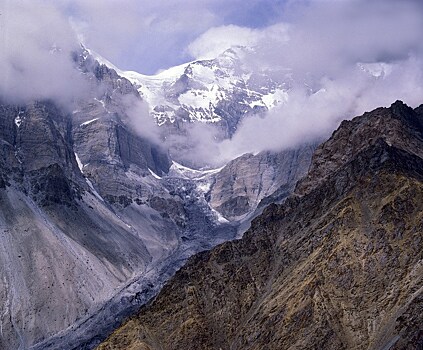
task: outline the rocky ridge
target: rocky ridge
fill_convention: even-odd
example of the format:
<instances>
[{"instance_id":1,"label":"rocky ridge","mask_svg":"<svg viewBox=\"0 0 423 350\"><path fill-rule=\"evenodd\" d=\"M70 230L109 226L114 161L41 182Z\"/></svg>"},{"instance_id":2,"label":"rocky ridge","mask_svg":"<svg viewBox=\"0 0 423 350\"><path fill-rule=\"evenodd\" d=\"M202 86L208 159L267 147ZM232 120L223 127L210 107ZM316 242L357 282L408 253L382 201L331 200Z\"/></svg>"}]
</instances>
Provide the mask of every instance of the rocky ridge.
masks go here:
<instances>
[{"instance_id":1,"label":"rocky ridge","mask_svg":"<svg viewBox=\"0 0 423 350\"><path fill-rule=\"evenodd\" d=\"M271 205L252 223L252 227L241 240L225 243L209 251L195 255L165 286L157 297L111 335L98 349L312 349L420 349L423 345L423 278L422 253L423 211L422 106L414 110L397 101L389 108L379 109L343 123L328 141L319 146L313 158L308 177L298 185L296 194L290 197L281 205Z\"/></svg>"}]
</instances>

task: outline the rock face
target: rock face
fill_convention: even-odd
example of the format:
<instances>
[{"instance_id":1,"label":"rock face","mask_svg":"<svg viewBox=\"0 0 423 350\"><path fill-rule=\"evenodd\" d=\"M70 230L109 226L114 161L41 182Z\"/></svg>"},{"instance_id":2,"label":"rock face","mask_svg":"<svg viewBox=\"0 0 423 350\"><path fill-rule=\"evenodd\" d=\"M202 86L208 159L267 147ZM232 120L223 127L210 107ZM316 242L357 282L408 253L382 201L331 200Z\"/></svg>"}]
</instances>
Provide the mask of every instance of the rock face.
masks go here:
<instances>
[{"instance_id":1,"label":"rock face","mask_svg":"<svg viewBox=\"0 0 423 350\"><path fill-rule=\"evenodd\" d=\"M288 150L276 153L268 152L262 152L256 155L248 154L242 156L228 163L216 176L210 192L210 202L211 206L229 220L239 219L255 210L263 199L273 195L272 201L282 200L291 194L298 180L306 175L315 146L313 145L306 145L294 150Z\"/></svg>"},{"instance_id":2,"label":"rock face","mask_svg":"<svg viewBox=\"0 0 423 350\"><path fill-rule=\"evenodd\" d=\"M297 194L289 198L281 205L271 205L253 223L251 228L241 240L225 243L209 251L195 255L169 282L155 299L117 330L98 349L420 349L423 345L423 237L423 160L421 154L423 147L421 109L412 110L398 101L389 108L379 109L343 123L330 139L319 147L314 156L308 177L298 185Z\"/></svg>"},{"instance_id":3,"label":"rock face","mask_svg":"<svg viewBox=\"0 0 423 350\"><path fill-rule=\"evenodd\" d=\"M27 348L69 326L77 320L89 315L98 304L109 299L124 282L141 273L156 260L157 256L149 243L152 235L164 251L172 252L178 245L178 227L171 221L163 221L159 212L137 206L138 221L132 222L130 230L127 215L119 215L120 207L113 207L102 198L78 167L78 159L74 153L73 144L75 140L71 116L50 102L37 102L24 106L1 105L1 143L0 170L1 185L0 192L0 281L1 328L0 349ZM109 173L109 183L113 182L113 175Z\"/></svg>"}]
</instances>

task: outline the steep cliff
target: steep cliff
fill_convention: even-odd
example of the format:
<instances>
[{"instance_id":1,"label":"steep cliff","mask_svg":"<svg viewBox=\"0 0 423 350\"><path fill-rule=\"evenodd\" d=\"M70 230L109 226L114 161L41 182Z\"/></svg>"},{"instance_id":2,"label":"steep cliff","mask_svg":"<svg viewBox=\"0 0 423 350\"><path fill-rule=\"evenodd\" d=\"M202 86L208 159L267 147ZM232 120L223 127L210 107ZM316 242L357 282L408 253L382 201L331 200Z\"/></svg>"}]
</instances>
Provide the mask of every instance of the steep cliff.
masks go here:
<instances>
[{"instance_id":1,"label":"steep cliff","mask_svg":"<svg viewBox=\"0 0 423 350\"><path fill-rule=\"evenodd\" d=\"M274 152L264 151L256 155L246 154L230 162L216 175L210 191L210 205L219 212L226 218L230 220L239 219L244 217L254 211L260 204L261 200L270 201L267 197L272 196L272 201L282 200L292 193L298 180L307 174L307 172L315 146L311 145L302 145L296 149L286 150L279 152Z\"/></svg>"}]
</instances>

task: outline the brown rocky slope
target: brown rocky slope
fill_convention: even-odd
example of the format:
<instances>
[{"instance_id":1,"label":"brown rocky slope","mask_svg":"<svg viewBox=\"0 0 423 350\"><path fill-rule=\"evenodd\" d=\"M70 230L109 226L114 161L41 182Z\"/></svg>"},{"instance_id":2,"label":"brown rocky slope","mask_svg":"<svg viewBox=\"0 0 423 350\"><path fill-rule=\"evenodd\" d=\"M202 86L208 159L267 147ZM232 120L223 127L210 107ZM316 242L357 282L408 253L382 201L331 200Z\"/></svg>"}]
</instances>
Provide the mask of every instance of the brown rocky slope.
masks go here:
<instances>
[{"instance_id":1,"label":"brown rocky slope","mask_svg":"<svg viewBox=\"0 0 423 350\"><path fill-rule=\"evenodd\" d=\"M412 110L399 101L389 108L379 109L343 124L315 154L308 178L298 186L297 195L291 197L282 205L271 205L255 220L243 239L223 244L210 251L197 254L168 283L154 301L142 308L139 314L113 333L98 349L355 349L423 349L423 160L421 156L423 133L420 109ZM371 126L381 118L384 126L378 133ZM362 140L358 150L350 144ZM336 162L322 161L322 157Z\"/></svg>"}]
</instances>

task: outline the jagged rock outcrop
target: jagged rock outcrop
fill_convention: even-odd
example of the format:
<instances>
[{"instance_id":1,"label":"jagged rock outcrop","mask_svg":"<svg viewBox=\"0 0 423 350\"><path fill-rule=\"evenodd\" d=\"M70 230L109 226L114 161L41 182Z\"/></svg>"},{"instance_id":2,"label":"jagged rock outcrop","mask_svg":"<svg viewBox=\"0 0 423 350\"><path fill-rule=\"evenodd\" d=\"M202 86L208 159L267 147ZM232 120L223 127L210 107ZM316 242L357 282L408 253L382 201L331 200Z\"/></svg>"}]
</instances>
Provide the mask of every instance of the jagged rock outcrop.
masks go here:
<instances>
[{"instance_id":1,"label":"jagged rock outcrop","mask_svg":"<svg viewBox=\"0 0 423 350\"><path fill-rule=\"evenodd\" d=\"M246 154L228 163L216 176L213 184L209 193L211 206L226 218L232 220L239 218L254 211L258 206L262 200L272 195L276 195L273 201L281 200L287 197L293 190L297 181L306 175L315 146L313 145L305 145L293 150L286 150L278 153L266 151L256 155Z\"/></svg>"},{"instance_id":2,"label":"jagged rock outcrop","mask_svg":"<svg viewBox=\"0 0 423 350\"><path fill-rule=\"evenodd\" d=\"M423 158L423 151L421 144L423 138L421 131L423 124L422 118L419 115L419 109L414 110L400 101L396 101L389 109L385 108L379 108L371 112L365 113L363 118L356 118L350 121L347 120L342 122L341 127L337 129L329 140L318 147L313 157L309 173L297 186L297 192L301 194L305 193L329 176L342 164L350 160L357 154L368 147L372 145L382 136L388 144L399 147L419 156ZM357 132L363 129L367 130L366 133Z\"/></svg>"},{"instance_id":3,"label":"jagged rock outcrop","mask_svg":"<svg viewBox=\"0 0 423 350\"><path fill-rule=\"evenodd\" d=\"M423 160L421 154L423 148L421 114L397 102L389 108L379 109L342 124L329 140L321 145L314 155L308 178L298 186L298 192L280 205L271 205L252 223L252 227L241 240L225 243L209 251L195 255L169 282L154 300L141 309L140 313L114 332L98 349L357 349L420 349L423 345L423 237Z\"/></svg>"}]
</instances>

